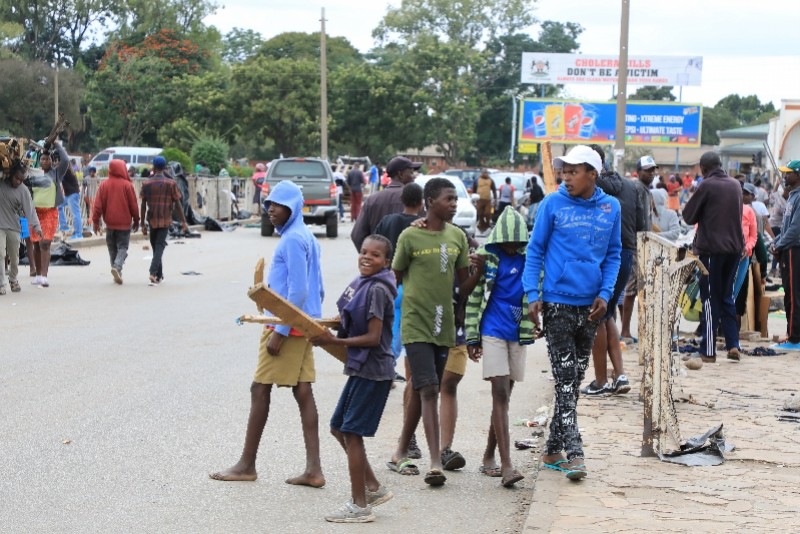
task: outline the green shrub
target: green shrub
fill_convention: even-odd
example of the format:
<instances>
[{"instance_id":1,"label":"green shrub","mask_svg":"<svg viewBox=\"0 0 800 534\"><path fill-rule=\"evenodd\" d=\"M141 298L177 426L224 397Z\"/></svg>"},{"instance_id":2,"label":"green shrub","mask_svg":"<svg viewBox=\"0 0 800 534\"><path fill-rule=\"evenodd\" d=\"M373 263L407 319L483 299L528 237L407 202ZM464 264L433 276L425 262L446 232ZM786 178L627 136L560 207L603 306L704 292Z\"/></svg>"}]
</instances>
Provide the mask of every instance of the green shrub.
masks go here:
<instances>
[{"instance_id":1,"label":"green shrub","mask_svg":"<svg viewBox=\"0 0 800 534\"><path fill-rule=\"evenodd\" d=\"M165 148L161 155L169 162L176 161L180 163L186 174L190 174L193 170L192 160L188 154L176 148Z\"/></svg>"},{"instance_id":2,"label":"green shrub","mask_svg":"<svg viewBox=\"0 0 800 534\"><path fill-rule=\"evenodd\" d=\"M193 146L191 155L193 162L204 162L209 169L212 175L218 175L221 168L225 167L228 159L229 147L225 141L217 137L204 137L199 139Z\"/></svg>"}]
</instances>

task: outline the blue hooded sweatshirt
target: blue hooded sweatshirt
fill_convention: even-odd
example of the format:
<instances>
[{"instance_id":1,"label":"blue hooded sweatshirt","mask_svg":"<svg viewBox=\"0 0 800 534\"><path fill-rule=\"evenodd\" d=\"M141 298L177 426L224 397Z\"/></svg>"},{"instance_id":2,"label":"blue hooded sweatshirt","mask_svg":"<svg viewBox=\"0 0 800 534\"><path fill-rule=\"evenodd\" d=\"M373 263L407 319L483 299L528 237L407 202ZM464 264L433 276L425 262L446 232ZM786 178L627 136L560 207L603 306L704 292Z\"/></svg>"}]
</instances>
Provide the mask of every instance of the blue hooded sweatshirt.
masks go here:
<instances>
[{"instance_id":1,"label":"blue hooded sweatshirt","mask_svg":"<svg viewBox=\"0 0 800 534\"><path fill-rule=\"evenodd\" d=\"M324 295L320 262L320 248L316 239L304 223L302 216L303 198L301 189L293 182L286 180L277 184L263 203L266 211L272 202L288 207L292 213L284 225L275 227L281 238L274 252L267 280L268 286L312 317L317 318L321 317L321 305ZM274 326L275 332L285 336L292 330L289 326Z\"/></svg>"},{"instance_id":2,"label":"blue hooded sweatshirt","mask_svg":"<svg viewBox=\"0 0 800 534\"><path fill-rule=\"evenodd\" d=\"M563 183L556 192L545 197L538 208L536 224L527 248L525 267L523 273L523 287L530 303L540 300L545 302L581 306L591 305L597 296L608 302L612 294L620 266L621 242L621 227L620 206L617 200L597 187L591 198L585 199L570 195Z\"/></svg>"}]
</instances>

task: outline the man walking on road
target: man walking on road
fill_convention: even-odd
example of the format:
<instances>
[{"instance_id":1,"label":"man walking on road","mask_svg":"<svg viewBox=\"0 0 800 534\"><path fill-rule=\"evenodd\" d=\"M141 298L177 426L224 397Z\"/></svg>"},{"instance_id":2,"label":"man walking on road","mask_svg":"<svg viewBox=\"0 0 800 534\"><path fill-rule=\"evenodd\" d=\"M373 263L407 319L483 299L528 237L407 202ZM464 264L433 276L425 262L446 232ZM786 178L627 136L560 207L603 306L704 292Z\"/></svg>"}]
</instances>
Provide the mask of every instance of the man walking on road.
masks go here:
<instances>
[{"instance_id":1,"label":"man walking on road","mask_svg":"<svg viewBox=\"0 0 800 534\"><path fill-rule=\"evenodd\" d=\"M476 181L475 189L478 195L477 206L477 228L480 233L486 232L491 223L492 208L497 202L497 190L493 180L490 177L486 169L483 169L480 175Z\"/></svg>"},{"instance_id":2,"label":"man walking on road","mask_svg":"<svg viewBox=\"0 0 800 534\"><path fill-rule=\"evenodd\" d=\"M153 254L149 272L150 285L159 285L164 279L163 272L162 257L167 244L166 242L169 228L172 222L172 212L177 211L180 215L183 231L188 232L187 225L181 205L181 195L174 180L167 178L164 174L167 162L165 158L157 155L152 162L154 174L144 183L140 194L141 200L141 212L140 217L143 235L148 236L147 224L150 226L150 241Z\"/></svg>"},{"instance_id":3,"label":"man walking on road","mask_svg":"<svg viewBox=\"0 0 800 534\"><path fill-rule=\"evenodd\" d=\"M92 216L93 230L96 235L100 235L100 218L104 220L106 228L106 241L111 263L111 273L116 284L121 285L123 281L121 273L128 251L131 233L138 231L140 220L140 215L137 209L136 193L128 175L123 161L114 159L109 162L109 178L101 183L97 191L95 200L93 204Z\"/></svg>"},{"instance_id":4,"label":"man walking on road","mask_svg":"<svg viewBox=\"0 0 800 534\"><path fill-rule=\"evenodd\" d=\"M728 357L735 360L739 360L739 342L733 291L734 280L739 262L745 249L742 227L742 189L739 182L724 172L719 155L713 152L706 152L699 158L703 180L685 206L683 212L684 221L690 225L698 225L692 248L709 273L700 275L699 284L703 313L701 317L701 333L700 356L707 362L716 362L716 347L715 338L718 327L722 325Z\"/></svg>"},{"instance_id":5,"label":"man walking on road","mask_svg":"<svg viewBox=\"0 0 800 534\"><path fill-rule=\"evenodd\" d=\"M373 233L380 222L386 215L401 213L405 210L401 197L404 186L414 180L417 172L421 167L422 163L412 161L404 157L395 157L387 164L386 171L391 180L388 186L382 190L369 196L363 207L361 215L356 221L351 234L351 239L355 246L356 250L360 252L362 244L365 238ZM348 174L348 184L350 179Z\"/></svg>"},{"instance_id":6,"label":"man walking on road","mask_svg":"<svg viewBox=\"0 0 800 534\"><path fill-rule=\"evenodd\" d=\"M355 164L349 172L347 176L347 185L350 190L350 207L351 222L356 221L361 211L361 207L363 198L363 194L364 176L358 164Z\"/></svg>"}]
</instances>

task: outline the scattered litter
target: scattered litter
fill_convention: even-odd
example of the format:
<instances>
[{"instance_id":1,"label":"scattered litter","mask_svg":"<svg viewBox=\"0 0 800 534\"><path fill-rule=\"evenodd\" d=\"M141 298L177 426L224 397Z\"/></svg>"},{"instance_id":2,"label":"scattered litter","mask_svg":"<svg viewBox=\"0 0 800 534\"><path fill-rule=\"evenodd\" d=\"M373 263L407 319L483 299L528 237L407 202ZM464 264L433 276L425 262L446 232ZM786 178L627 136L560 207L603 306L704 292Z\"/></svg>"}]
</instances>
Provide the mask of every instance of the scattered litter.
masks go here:
<instances>
[{"instance_id":1,"label":"scattered litter","mask_svg":"<svg viewBox=\"0 0 800 534\"><path fill-rule=\"evenodd\" d=\"M743 352L751 356L774 356L785 355L785 352L778 352L773 349L765 347L757 347L749 351L745 350Z\"/></svg>"},{"instance_id":2,"label":"scattered litter","mask_svg":"<svg viewBox=\"0 0 800 534\"><path fill-rule=\"evenodd\" d=\"M187 271L181 272L182 275L197 276L202 275L202 273L196 271L190 270L191 271Z\"/></svg>"},{"instance_id":3,"label":"scattered litter","mask_svg":"<svg viewBox=\"0 0 800 534\"><path fill-rule=\"evenodd\" d=\"M528 438L521 440L516 440L514 443L515 447L520 450L530 449L538 447L538 439L534 438Z\"/></svg>"},{"instance_id":4,"label":"scattered litter","mask_svg":"<svg viewBox=\"0 0 800 534\"><path fill-rule=\"evenodd\" d=\"M142 248L142 250L146 250L144 251L150 250L150 246L148 245L143 245Z\"/></svg>"},{"instance_id":5,"label":"scattered litter","mask_svg":"<svg viewBox=\"0 0 800 534\"><path fill-rule=\"evenodd\" d=\"M72 443L73 442L69 439L64 439L62 442L62 444L68 445Z\"/></svg>"},{"instance_id":6,"label":"scattered litter","mask_svg":"<svg viewBox=\"0 0 800 534\"><path fill-rule=\"evenodd\" d=\"M681 353L694 353L699 352L699 348L697 346L690 344L686 344L684 345L680 345L678 348L678 352Z\"/></svg>"},{"instance_id":7,"label":"scattered litter","mask_svg":"<svg viewBox=\"0 0 800 534\"><path fill-rule=\"evenodd\" d=\"M144 256L142 259L145 261L151 261L153 257L151 256Z\"/></svg>"},{"instance_id":8,"label":"scattered litter","mask_svg":"<svg viewBox=\"0 0 800 534\"><path fill-rule=\"evenodd\" d=\"M533 437L543 437L544 435L544 430L542 427L538 427L533 429L532 434Z\"/></svg>"},{"instance_id":9,"label":"scattered litter","mask_svg":"<svg viewBox=\"0 0 800 534\"><path fill-rule=\"evenodd\" d=\"M697 357L693 357L684 362L684 364L687 369L694 370L700 370L703 366L703 362L701 358Z\"/></svg>"},{"instance_id":10,"label":"scattered litter","mask_svg":"<svg viewBox=\"0 0 800 534\"><path fill-rule=\"evenodd\" d=\"M734 445L726 443L722 429L724 424L720 423L719 425L711 429L703 435L691 438L684 444L680 446L680 450L658 455L662 461L680 464L688 466L713 466L722 464L724 461L724 453L734 450Z\"/></svg>"},{"instance_id":11,"label":"scattered litter","mask_svg":"<svg viewBox=\"0 0 800 534\"><path fill-rule=\"evenodd\" d=\"M783 410L791 412L800 412L800 397L793 397L785 401L783 406Z\"/></svg>"}]
</instances>

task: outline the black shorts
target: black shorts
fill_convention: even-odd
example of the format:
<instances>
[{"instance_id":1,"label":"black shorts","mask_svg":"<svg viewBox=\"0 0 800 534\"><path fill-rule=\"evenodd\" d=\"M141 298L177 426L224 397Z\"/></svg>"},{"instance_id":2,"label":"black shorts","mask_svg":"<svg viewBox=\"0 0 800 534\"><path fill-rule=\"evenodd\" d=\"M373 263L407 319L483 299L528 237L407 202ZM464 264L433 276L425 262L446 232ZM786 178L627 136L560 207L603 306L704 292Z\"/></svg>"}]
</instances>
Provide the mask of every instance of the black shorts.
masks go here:
<instances>
[{"instance_id":1,"label":"black shorts","mask_svg":"<svg viewBox=\"0 0 800 534\"><path fill-rule=\"evenodd\" d=\"M449 348L430 343L419 342L404 344L406 351L406 357L410 367L414 390L418 390L426 386L435 385L439 385L446 365Z\"/></svg>"}]
</instances>

